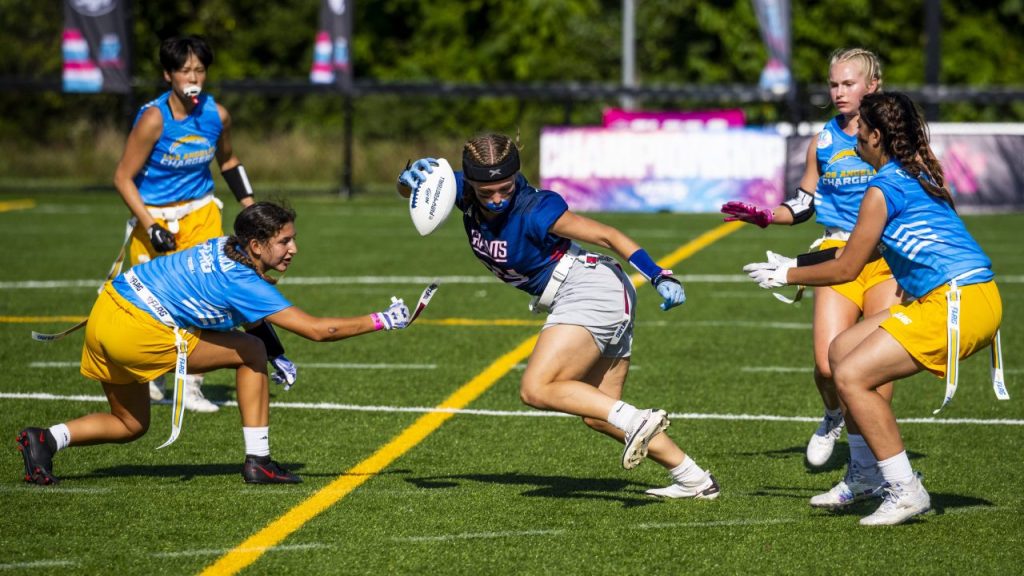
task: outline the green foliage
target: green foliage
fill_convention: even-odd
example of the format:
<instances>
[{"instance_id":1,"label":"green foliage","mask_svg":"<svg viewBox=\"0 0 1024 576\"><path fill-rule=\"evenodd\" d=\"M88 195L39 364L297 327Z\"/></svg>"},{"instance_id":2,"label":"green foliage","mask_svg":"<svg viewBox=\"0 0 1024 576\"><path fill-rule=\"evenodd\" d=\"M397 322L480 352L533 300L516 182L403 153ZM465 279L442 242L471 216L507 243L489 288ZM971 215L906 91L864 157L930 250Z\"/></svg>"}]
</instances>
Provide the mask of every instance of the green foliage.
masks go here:
<instances>
[{"instance_id":1,"label":"green foliage","mask_svg":"<svg viewBox=\"0 0 1024 576\"><path fill-rule=\"evenodd\" d=\"M344 104L337 93L279 96L222 91L216 84L224 80L285 78L303 82L308 77L319 7L317 0L177 0L133 3L133 73L138 83L133 97L0 90L0 108L18 113L0 115L0 128L9 144L36 150L90 148L92 135L104 129L126 130L138 105L164 90L157 57L160 40L173 34L194 33L207 37L215 51L210 90L231 110L238 133L261 139L287 133L327 136L342 133ZM576 82L615 85L621 82L621 0L374 0L349 0L354 9L354 37L350 45L356 79L385 82L475 84ZM636 74L640 85L756 84L766 56L750 0L644 0L636 2ZM860 45L877 51L882 58L887 86L922 86L925 66L924 3L857 0L835 3L795 0L793 4L793 71L801 90L801 112L816 121L828 117L830 110L807 105L807 93L824 87L827 55L836 47ZM535 135L545 123L598 123L602 107L618 105L616 100L569 102L492 97L364 95L354 104L357 145L383 143L400 148L426 142L438 147L486 129ZM942 81L956 86L1019 86L1024 62L1024 0L949 0L942 2ZM59 82L61 66L60 38L63 19L61 2L0 1L0 77L41 78ZM742 106L750 123L763 123L791 117L784 104L686 101L647 101L639 104L655 110ZM942 105L943 121L1019 121L1024 119L1024 103Z\"/></svg>"}]
</instances>

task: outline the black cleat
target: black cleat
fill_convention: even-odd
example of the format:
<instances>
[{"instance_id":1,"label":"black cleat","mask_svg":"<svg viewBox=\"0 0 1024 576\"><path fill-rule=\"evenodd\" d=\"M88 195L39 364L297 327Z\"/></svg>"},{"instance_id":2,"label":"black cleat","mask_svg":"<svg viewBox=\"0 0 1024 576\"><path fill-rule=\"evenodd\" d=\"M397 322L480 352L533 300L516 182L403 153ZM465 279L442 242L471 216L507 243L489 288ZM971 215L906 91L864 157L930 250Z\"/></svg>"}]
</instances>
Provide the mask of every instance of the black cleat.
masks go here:
<instances>
[{"instance_id":1,"label":"black cleat","mask_svg":"<svg viewBox=\"0 0 1024 576\"><path fill-rule=\"evenodd\" d=\"M40 485L51 485L56 484L60 481L52 473L52 457L56 450L56 442L48 430L29 427L19 432L16 438L18 449L22 454L24 462L24 481Z\"/></svg>"},{"instance_id":2,"label":"black cleat","mask_svg":"<svg viewBox=\"0 0 1024 576\"><path fill-rule=\"evenodd\" d=\"M298 476L286 470L268 456L257 456L247 455L245 461L242 474L243 478L246 483L260 484L294 484L301 483L302 479Z\"/></svg>"}]
</instances>

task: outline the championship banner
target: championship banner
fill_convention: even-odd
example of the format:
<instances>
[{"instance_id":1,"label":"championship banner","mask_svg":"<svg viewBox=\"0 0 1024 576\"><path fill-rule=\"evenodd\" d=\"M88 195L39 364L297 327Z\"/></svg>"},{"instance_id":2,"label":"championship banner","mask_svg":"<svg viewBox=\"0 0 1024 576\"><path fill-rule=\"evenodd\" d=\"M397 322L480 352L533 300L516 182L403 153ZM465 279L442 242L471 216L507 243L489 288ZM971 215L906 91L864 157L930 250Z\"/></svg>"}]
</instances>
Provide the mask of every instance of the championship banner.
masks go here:
<instances>
[{"instance_id":1,"label":"championship banner","mask_svg":"<svg viewBox=\"0 0 1024 576\"><path fill-rule=\"evenodd\" d=\"M790 92L792 85L792 81L790 65L791 46L790 37L790 9L789 0L752 0L759 23L761 36L769 55L769 59L761 74L759 84L761 89L780 94Z\"/></svg>"},{"instance_id":2,"label":"championship banner","mask_svg":"<svg viewBox=\"0 0 1024 576\"><path fill-rule=\"evenodd\" d=\"M705 110L683 112L679 111L637 111L614 108L606 108L602 115L604 127L609 128L640 130L694 130L739 128L745 126L745 117L743 109Z\"/></svg>"},{"instance_id":3,"label":"championship banner","mask_svg":"<svg viewBox=\"0 0 1024 576\"><path fill-rule=\"evenodd\" d=\"M773 130L738 129L719 131L678 131L674 130L640 131L593 128L554 127L543 129L540 142L540 187L559 192L573 211L643 211L718 212L722 204L731 200L741 200L763 206L776 206L784 199L782 184L786 159L786 140Z\"/></svg>"},{"instance_id":4,"label":"championship banner","mask_svg":"<svg viewBox=\"0 0 1024 576\"><path fill-rule=\"evenodd\" d=\"M1024 173L1021 160L1024 156L1024 124L978 124L936 123L929 125L931 146L942 166L948 188L951 189L958 212L980 212L1010 210L1024 210ZM807 149L810 142L817 135L815 130L814 135L790 137L787 143L789 158L786 174L787 192L795 190L803 173Z\"/></svg>"},{"instance_id":5,"label":"championship banner","mask_svg":"<svg viewBox=\"0 0 1024 576\"><path fill-rule=\"evenodd\" d=\"M313 61L310 77L310 81L315 84L335 84L344 89L351 88L352 74L348 48L352 30L352 17L353 3L349 0L321 0L320 25L316 36Z\"/></svg>"},{"instance_id":6,"label":"championship banner","mask_svg":"<svg viewBox=\"0 0 1024 576\"><path fill-rule=\"evenodd\" d=\"M63 91L68 92L104 92L127 93L131 88L128 66L130 54L126 21L127 0L64 0L64 26L62 38L63 66Z\"/></svg>"}]
</instances>

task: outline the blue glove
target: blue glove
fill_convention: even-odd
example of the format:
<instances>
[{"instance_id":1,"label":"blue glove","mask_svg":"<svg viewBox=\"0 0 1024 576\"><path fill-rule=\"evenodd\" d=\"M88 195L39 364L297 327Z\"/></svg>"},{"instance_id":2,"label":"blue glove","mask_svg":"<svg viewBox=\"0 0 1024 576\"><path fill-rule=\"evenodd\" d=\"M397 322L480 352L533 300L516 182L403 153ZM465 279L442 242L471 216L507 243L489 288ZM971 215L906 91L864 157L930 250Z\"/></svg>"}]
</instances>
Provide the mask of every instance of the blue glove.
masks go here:
<instances>
[{"instance_id":1,"label":"blue glove","mask_svg":"<svg viewBox=\"0 0 1024 576\"><path fill-rule=\"evenodd\" d=\"M417 188L418 184L426 180L426 174L432 173L433 167L439 165L436 159L432 158L422 158L408 165L398 178L399 183L413 190Z\"/></svg>"},{"instance_id":2,"label":"blue glove","mask_svg":"<svg viewBox=\"0 0 1024 576\"><path fill-rule=\"evenodd\" d=\"M271 379L278 384L283 384L285 391L289 390L295 382L297 378L297 369L293 362L292 362L283 355L280 355L270 360L275 370L271 375Z\"/></svg>"},{"instance_id":3,"label":"blue glove","mask_svg":"<svg viewBox=\"0 0 1024 576\"><path fill-rule=\"evenodd\" d=\"M672 308L682 304L686 301L685 293L682 284L671 275L671 271L665 270L662 273L652 279L652 283L664 300L660 307L663 311L667 311Z\"/></svg>"}]
</instances>

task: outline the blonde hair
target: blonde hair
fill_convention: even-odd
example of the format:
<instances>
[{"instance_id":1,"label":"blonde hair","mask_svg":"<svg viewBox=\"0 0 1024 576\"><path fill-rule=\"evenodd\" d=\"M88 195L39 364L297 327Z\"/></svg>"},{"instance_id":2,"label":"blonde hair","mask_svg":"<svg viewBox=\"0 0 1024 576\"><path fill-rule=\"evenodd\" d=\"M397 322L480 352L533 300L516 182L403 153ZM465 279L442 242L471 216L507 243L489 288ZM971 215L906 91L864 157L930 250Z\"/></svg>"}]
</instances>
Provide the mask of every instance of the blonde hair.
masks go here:
<instances>
[{"instance_id":1,"label":"blonde hair","mask_svg":"<svg viewBox=\"0 0 1024 576\"><path fill-rule=\"evenodd\" d=\"M830 73L833 66L838 63L854 61L859 63L866 79L869 84L872 80L877 81L877 90L880 91L882 87L882 68L879 59L876 54L869 50L861 48L841 48L834 51L831 55L829 61L828 70L826 76Z\"/></svg>"}]
</instances>

